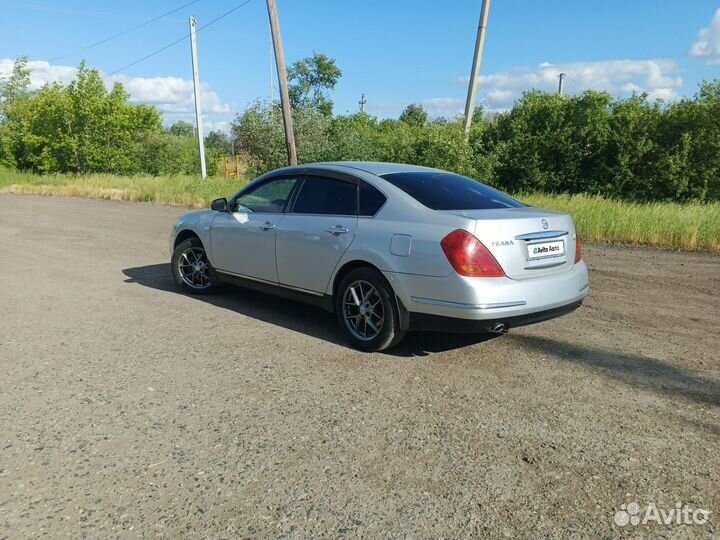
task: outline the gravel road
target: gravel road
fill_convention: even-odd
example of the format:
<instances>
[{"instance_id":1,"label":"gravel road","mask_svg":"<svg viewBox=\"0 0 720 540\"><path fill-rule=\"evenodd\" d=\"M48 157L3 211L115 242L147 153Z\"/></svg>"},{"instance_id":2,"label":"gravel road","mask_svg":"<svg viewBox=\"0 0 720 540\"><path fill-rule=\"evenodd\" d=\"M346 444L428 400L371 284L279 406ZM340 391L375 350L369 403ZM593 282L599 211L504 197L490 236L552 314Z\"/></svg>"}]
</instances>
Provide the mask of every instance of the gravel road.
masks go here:
<instances>
[{"instance_id":1,"label":"gravel road","mask_svg":"<svg viewBox=\"0 0 720 540\"><path fill-rule=\"evenodd\" d=\"M433 334L411 335L401 347L386 354L362 354L344 346L331 315L317 309L238 289L217 297L193 298L176 292L168 268L167 238L174 219L185 210L154 205L0 195L1 254L0 300L0 538L386 538L718 538L720 528L720 256L600 245L584 246L591 273L591 294L583 307L571 315L491 339ZM669 512L679 503L711 512L707 524L614 524L615 513L631 502Z\"/></svg>"}]
</instances>

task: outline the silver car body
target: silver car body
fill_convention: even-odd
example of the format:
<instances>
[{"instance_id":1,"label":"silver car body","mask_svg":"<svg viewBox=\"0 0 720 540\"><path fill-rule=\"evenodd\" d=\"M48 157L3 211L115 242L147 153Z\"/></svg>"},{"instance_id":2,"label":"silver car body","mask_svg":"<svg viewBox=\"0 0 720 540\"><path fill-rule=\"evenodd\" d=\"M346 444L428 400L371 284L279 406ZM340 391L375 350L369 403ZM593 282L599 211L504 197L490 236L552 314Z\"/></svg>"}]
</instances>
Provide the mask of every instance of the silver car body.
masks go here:
<instances>
[{"instance_id":1,"label":"silver car body","mask_svg":"<svg viewBox=\"0 0 720 540\"><path fill-rule=\"evenodd\" d=\"M186 214L177 221L170 238L171 252L179 239L191 232L197 235L205 247L209 261L221 277L232 277L299 292L318 298L332 298L337 276L350 266L362 263L378 268L391 285L402 307L413 317L425 315L471 321L525 320L523 324L533 321L532 314L549 313L558 308L577 307L588 293L588 272L584 261L575 263L575 226L569 215L532 207L447 211L432 210L378 175L403 171L439 171L422 167L387 163L339 162L288 167L268 173L240 191L244 192L269 177L310 174L344 174L363 180L383 193L388 200L373 217L279 213L202 211ZM440 241L457 228L471 233L485 245L505 271L506 277L465 277L456 273L442 250ZM527 246L548 239L561 239L566 247L564 256L529 261Z\"/></svg>"}]
</instances>

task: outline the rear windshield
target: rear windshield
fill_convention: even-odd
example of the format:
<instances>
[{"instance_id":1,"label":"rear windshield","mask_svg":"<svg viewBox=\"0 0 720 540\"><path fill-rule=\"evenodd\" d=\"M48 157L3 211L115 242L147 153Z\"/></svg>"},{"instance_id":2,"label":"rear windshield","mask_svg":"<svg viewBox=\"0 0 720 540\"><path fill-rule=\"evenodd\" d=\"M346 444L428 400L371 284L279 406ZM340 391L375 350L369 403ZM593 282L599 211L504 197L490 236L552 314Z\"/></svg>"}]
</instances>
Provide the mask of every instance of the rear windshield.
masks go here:
<instances>
[{"instance_id":1,"label":"rear windshield","mask_svg":"<svg viewBox=\"0 0 720 540\"><path fill-rule=\"evenodd\" d=\"M477 210L507 208L517 208L527 206L517 200L477 181L457 174L431 171L420 171L418 172L400 172L381 175L382 178L402 190L428 208L435 210Z\"/></svg>"}]
</instances>

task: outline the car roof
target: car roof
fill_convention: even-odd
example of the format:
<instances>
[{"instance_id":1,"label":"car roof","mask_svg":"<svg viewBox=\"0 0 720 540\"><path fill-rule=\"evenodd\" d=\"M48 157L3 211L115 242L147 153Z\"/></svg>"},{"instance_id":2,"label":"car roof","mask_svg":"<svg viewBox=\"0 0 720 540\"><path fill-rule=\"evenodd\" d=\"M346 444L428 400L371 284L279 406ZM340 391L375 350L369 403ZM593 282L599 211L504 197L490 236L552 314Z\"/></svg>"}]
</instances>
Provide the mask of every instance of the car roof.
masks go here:
<instances>
[{"instance_id":1,"label":"car roof","mask_svg":"<svg viewBox=\"0 0 720 540\"><path fill-rule=\"evenodd\" d=\"M348 168L363 171L377 176L386 174L402 172L409 172L430 171L439 172L439 170L427 167L407 164L392 163L384 162L352 161L338 161L336 162L329 162L306 164L299 167L314 167L321 168L325 167L337 170L336 168Z\"/></svg>"}]
</instances>

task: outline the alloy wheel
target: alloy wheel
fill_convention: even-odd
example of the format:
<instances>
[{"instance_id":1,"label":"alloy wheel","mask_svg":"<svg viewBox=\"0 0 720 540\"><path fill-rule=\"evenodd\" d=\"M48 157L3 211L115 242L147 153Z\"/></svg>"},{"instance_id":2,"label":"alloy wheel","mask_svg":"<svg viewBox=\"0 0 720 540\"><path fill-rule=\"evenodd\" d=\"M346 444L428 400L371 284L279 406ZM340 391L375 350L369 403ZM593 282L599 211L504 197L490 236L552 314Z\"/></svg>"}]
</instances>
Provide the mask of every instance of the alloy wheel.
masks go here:
<instances>
[{"instance_id":1,"label":"alloy wheel","mask_svg":"<svg viewBox=\"0 0 720 540\"><path fill-rule=\"evenodd\" d=\"M384 321L384 309L381 296L376 288L369 282L362 280L358 280L348 286L343 297L343 317L348 328L354 336L363 341L368 341L378 336L382 329Z\"/></svg>"},{"instance_id":2,"label":"alloy wheel","mask_svg":"<svg viewBox=\"0 0 720 540\"><path fill-rule=\"evenodd\" d=\"M178 260L178 271L181 278L185 284L194 289L206 289L212 286L209 269L209 264L204 249L200 247L194 246L182 252Z\"/></svg>"}]
</instances>

